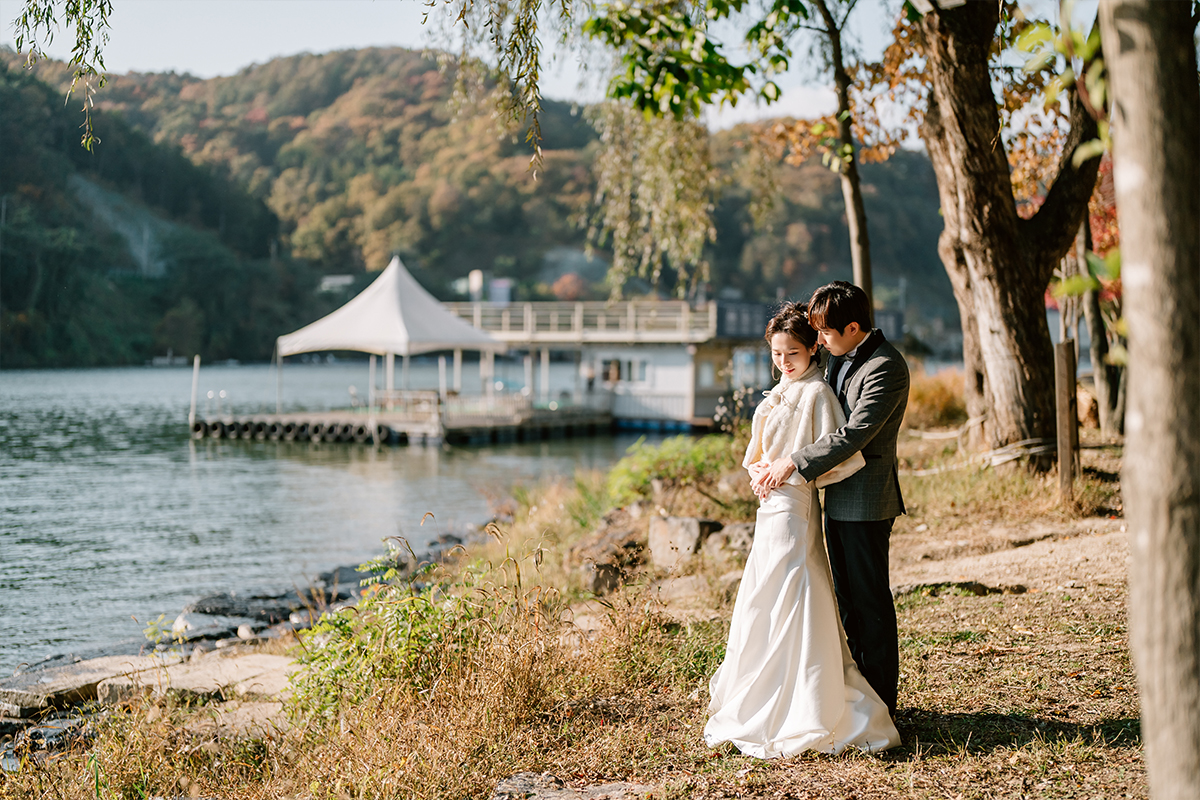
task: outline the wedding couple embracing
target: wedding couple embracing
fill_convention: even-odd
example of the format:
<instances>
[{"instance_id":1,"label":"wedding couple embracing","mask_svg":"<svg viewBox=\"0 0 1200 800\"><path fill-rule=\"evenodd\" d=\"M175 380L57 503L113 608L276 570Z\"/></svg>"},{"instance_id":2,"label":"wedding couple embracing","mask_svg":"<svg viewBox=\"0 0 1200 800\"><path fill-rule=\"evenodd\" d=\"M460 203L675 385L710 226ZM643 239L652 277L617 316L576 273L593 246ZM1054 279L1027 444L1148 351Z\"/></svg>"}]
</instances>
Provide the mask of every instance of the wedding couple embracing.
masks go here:
<instances>
[{"instance_id":1,"label":"wedding couple embracing","mask_svg":"<svg viewBox=\"0 0 1200 800\"><path fill-rule=\"evenodd\" d=\"M744 753L761 758L788 756L810 749L834 754L848 747L877 752L900 743L894 722L898 677L898 635L888 573L888 544L894 518L905 511L897 478L896 441L908 398L909 373L902 355L872 326L869 301L862 289L840 280L816 290L807 305L788 303L769 321L765 335L781 379L755 410L750 442L743 462L760 502L752 545L734 607L725 658L710 682L709 720L703 736L710 747L729 741ZM823 374L815 354L822 344L831 355ZM818 489L826 488L823 516Z\"/></svg>"}]
</instances>

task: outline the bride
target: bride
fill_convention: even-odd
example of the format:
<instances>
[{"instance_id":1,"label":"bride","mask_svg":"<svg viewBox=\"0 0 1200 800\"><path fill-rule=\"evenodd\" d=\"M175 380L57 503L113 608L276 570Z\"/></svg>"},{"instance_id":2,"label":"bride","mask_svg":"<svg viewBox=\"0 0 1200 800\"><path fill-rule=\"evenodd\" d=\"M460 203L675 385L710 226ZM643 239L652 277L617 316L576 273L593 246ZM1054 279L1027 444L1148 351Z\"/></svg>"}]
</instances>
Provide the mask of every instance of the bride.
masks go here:
<instances>
[{"instance_id":1,"label":"bride","mask_svg":"<svg viewBox=\"0 0 1200 800\"><path fill-rule=\"evenodd\" d=\"M859 453L810 484L796 472L784 485L760 498L753 542L735 603L725 659L710 681L709 719L703 735L710 748L728 740L746 754L761 758L788 756L809 749L835 754L849 745L865 751L879 751L899 744L899 736L885 705L854 665L839 618L823 536L818 488L851 476L866 463ZM845 417L816 360L817 334L807 321L806 306L788 302L768 324L765 335L781 379L754 412L751 438L743 464L754 476L773 460L798 450L845 424Z\"/></svg>"}]
</instances>

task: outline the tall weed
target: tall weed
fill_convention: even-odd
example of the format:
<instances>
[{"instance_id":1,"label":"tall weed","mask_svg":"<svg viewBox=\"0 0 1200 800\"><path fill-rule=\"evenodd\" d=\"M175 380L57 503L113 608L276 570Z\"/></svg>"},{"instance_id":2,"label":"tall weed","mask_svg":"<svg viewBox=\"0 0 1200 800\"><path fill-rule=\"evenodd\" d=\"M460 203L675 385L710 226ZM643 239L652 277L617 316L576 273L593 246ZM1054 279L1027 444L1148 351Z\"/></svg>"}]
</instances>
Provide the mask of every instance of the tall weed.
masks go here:
<instances>
[{"instance_id":1,"label":"tall weed","mask_svg":"<svg viewBox=\"0 0 1200 800\"><path fill-rule=\"evenodd\" d=\"M659 712L651 718L634 695L647 688L672 695L690 716L695 701L685 699L716 668L726 632L721 622L682 626L661 615L652 602L620 601L609 607L603 633L593 638L571 635L561 616L558 590L542 581L539 550L531 554L510 553L499 564L472 563L441 574L438 586L391 584L374 591L358 608L310 634L306 670L296 679L296 719L307 723L307 758L296 769L301 785L322 787L329 796L483 797L500 777L520 771L567 767L573 775L612 768L614 762L649 764L661 756L665 744L690 732ZM662 725L661 734L649 735L647 729ZM374 669L359 662L374 659Z\"/></svg>"}]
</instances>

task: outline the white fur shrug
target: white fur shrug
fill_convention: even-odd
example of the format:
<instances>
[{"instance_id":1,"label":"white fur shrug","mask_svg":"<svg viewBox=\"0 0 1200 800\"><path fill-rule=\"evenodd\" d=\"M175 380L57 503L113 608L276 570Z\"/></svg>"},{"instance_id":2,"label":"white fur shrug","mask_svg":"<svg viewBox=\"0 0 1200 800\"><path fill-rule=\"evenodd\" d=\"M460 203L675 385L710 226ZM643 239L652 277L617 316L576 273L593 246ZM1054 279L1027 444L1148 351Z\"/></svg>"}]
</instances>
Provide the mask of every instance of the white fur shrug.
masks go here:
<instances>
[{"instance_id":1,"label":"white fur shrug","mask_svg":"<svg viewBox=\"0 0 1200 800\"><path fill-rule=\"evenodd\" d=\"M791 454L845 425L845 417L833 391L824 380L820 369L815 361L796 379L784 379L764 396L753 416L751 437L743 462L746 468L760 461L767 463ZM814 483L819 488L843 480L866 465L862 453L856 453L844 462L818 478ZM807 483L797 470L786 483L802 487Z\"/></svg>"}]
</instances>

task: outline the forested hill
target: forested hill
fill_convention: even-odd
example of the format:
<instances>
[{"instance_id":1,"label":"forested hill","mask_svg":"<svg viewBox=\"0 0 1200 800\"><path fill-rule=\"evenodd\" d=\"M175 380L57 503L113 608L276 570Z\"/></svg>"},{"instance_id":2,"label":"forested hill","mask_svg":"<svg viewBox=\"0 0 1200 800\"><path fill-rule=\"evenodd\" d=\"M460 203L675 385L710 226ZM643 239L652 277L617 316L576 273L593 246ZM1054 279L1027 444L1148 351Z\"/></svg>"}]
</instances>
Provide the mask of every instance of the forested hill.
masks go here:
<instances>
[{"instance_id":1,"label":"forested hill","mask_svg":"<svg viewBox=\"0 0 1200 800\"><path fill-rule=\"evenodd\" d=\"M232 179L275 211L292 254L320 265L323 272L341 273L380 269L397 250L415 275L437 295L446 296L448 282L478 267L526 283L537 274L545 250L583 240L574 216L587 204L591 185L586 145L594 136L589 125L566 104L549 102L542 121L547 168L535 181L529 170L529 153L519 133L501 134L487 106L453 113L451 76L440 73L433 62L410 50L377 48L281 58L246 68L234 76L203 80L176 74L131 74L112 77L98 95L98 108L119 115L157 141L177 145L190 159ZM69 84L69 71L59 62L37 66L37 75L61 88Z\"/></svg>"},{"instance_id":2,"label":"forested hill","mask_svg":"<svg viewBox=\"0 0 1200 800\"><path fill-rule=\"evenodd\" d=\"M268 353L279 328L306 322L320 306L312 290L320 276L303 263L269 257L280 225L272 212L238 185L196 164L172 147L156 144L112 114L97 114L94 125L102 143L91 153L81 148L78 104L64 105L61 92L0 61L0 196L5 216L0 264L0 365L5 368L139 363L169 349L180 355L199 351L215 359Z\"/></svg>"},{"instance_id":3,"label":"forested hill","mask_svg":"<svg viewBox=\"0 0 1200 800\"><path fill-rule=\"evenodd\" d=\"M516 281L519 298L551 297L554 280L569 270L584 272L592 296L603 296L602 265L582 266L583 219L591 199L594 134L577 109L551 101L542 117L546 165L535 181L520 133L500 133L488 106L454 111L450 78L417 53L394 47L279 58L229 76L205 80L171 73L114 75L97 95L100 142L93 157L78 149L78 103L63 108L61 94L70 79L65 64L42 61L33 74L53 87L50 103L21 124L27 137L46 139L44 120L55 119L52 150L69 171L90 171L98 188L153 205L191 234L204 228L242 263L251 263L278 242L268 268L288 271L289 294L270 316L277 330L246 335L213 332L215 309L198 314L179 297L145 312L159 317L129 357L199 346L204 357L267 358L271 336L289 329L280 316L305 322L335 298L311 299L314 273L358 273L360 286L397 251L421 281L441 298L454 298L452 282L474 268ZM849 277L849 254L838 178L818 163L779 169L783 198L766 230L749 224L749 192L737 167L739 130L716 133L713 150L724 177L716 214L718 239L711 253L714 292L735 290L751 300L799 295L828 280ZM887 163L863 167L879 295L894 297L902 275L924 315L955 319L953 296L935 251L941 222L932 170L923 154L900 153ZM191 188L158 179L167 162L191 165L195 181L224 191L215 218ZM138 262L137 244L127 236L109 239L109 262ZM35 85L12 52L0 52L10 65L5 80ZM203 333L181 340L168 335L182 316ZM178 279L165 258L162 277L142 279L150 287ZM20 307L11 304L6 273L3 300L6 315ZM0 192L13 187L0 167ZM131 155L152 150L162 162ZM210 285L230 280L228 275L211 274ZM80 193L60 190L77 205ZM100 234L94 212L87 223Z\"/></svg>"}]
</instances>

